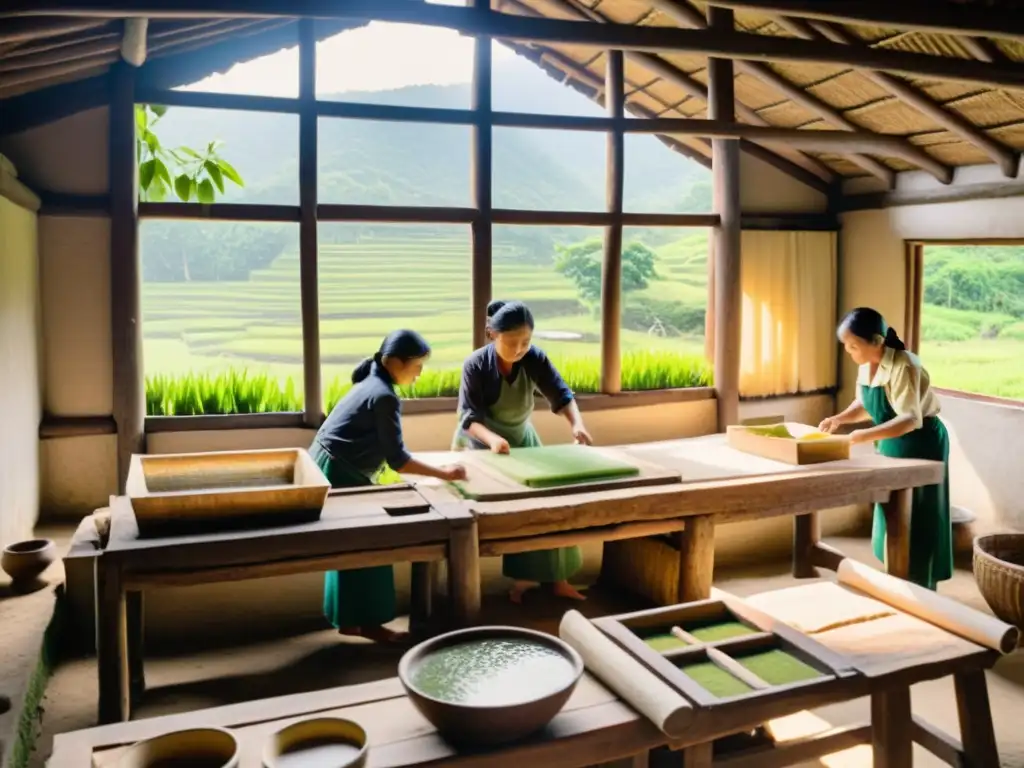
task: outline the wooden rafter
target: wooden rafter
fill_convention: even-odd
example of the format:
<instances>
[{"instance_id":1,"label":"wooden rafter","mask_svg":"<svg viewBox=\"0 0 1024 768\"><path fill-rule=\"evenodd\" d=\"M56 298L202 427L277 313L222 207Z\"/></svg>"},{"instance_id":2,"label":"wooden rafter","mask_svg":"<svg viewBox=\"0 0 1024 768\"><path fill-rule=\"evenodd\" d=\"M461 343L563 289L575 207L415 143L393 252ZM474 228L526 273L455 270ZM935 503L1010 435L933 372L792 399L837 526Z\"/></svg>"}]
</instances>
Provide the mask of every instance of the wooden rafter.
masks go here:
<instances>
[{"instance_id":1,"label":"wooden rafter","mask_svg":"<svg viewBox=\"0 0 1024 768\"><path fill-rule=\"evenodd\" d=\"M30 17L19 19L11 19L4 21L0 28L0 44L17 44L60 35L68 35L104 26L110 22L108 18L91 19L87 18L77 19L60 18L54 19L41 19Z\"/></svg>"},{"instance_id":2,"label":"wooden rafter","mask_svg":"<svg viewBox=\"0 0 1024 768\"><path fill-rule=\"evenodd\" d=\"M708 0L710 5L769 13L778 13L811 19L933 33L1016 39L1024 39L1024 12L1018 10L987 8L977 3L957 3L928 0L831 0L824 2L818 0Z\"/></svg>"},{"instance_id":3,"label":"wooden rafter","mask_svg":"<svg viewBox=\"0 0 1024 768\"><path fill-rule=\"evenodd\" d=\"M1001 169L1005 176L1015 178L1019 167L1020 156L1018 152L994 139L956 112L942 106L922 90L909 83L882 72L862 71L862 75L952 133L956 134L988 155ZM810 23L803 20L784 16L775 18L782 28L795 35L807 39L827 39L841 44L852 45L860 44L855 36L841 27L827 22Z\"/></svg>"},{"instance_id":4,"label":"wooden rafter","mask_svg":"<svg viewBox=\"0 0 1024 768\"><path fill-rule=\"evenodd\" d=\"M176 18L245 17L251 18L282 17L344 18L400 22L444 27L475 35L550 43L593 45L608 48L654 52L668 51L752 60L810 62L889 71L910 75L1024 88L1024 66L1013 62L993 63L945 58L895 50L859 49L827 42L792 39L724 30L688 30L608 24L583 24L571 21L528 18L489 11L477 13L471 8L393 0L353 0L336 5L316 0L132 0L130 4L117 0L11 0L0 8L0 18L43 14L74 16Z\"/></svg>"},{"instance_id":5,"label":"wooden rafter","mask_svg":"<svg viewBox=\"0 0 1024 768\"><path fill-rule=\"evenodd\" d=\"M772 87L803 108L837 128L850 131L863 130L832 107L812 94L796 85L763 62L737 61L737 69ZM681 24L697 28L707 26L704 14L685 0L652 0L654 6ZM944 183L952 181L952 170L909 142L905 142L905 157L908 161L927 171ZM847 156L850 160L871 174L879 178L891 188L895 181L895 172L875 159L858 154Z\"/></svg>"},{"instance_id":6,"label":"wooden rafter","mask_svg":"<svg viewBox=\"0 0 1024 768\"><path fill-rule=\"evenodd\" d=\"M627 52L625 56L657 76L680 87L689 95L708 103L708 87L660 57L649 53ZM829 168L816 159L802 153L784 148L780 151L785 155L782 164L772 157L772 151L764 148L755 151L762 159L791 176L803 180L807 178L802 174L795 174L783 164L794 163L825 181L830 182L835 178ZM547 0L562 10L573 14L582 21L596 21L602 23L610 23L609 19L598 11L585 6L574 0ZM754 125L770 125L753 110L737 101L736 110L742 119ZM509 0L509 4L537 15L536 11L515 0ZM746 142L741 148L748 151L752 147Z\"/></svg>"}]
</instances>

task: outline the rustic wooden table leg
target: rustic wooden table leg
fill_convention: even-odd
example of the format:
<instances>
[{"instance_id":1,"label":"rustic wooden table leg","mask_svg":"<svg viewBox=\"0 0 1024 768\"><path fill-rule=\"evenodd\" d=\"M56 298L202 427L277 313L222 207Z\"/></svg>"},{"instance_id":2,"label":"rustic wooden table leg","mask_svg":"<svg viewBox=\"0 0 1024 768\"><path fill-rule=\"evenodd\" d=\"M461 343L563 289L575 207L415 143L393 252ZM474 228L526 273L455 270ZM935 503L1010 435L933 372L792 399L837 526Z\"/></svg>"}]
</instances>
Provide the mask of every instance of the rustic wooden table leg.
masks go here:
<instances>
[{"instance_id":1,"label":"rustic wooden table leg","mask_svg":"<svg viewBox=\"0 0 1024 768\"><path fill-rule=\"evenodd\" d=\"M706 599L710 597L713 580L714 558L714 524L710 516L694 516L685 518L685 526L679 537L679 570L678 601L685 602Z\"/></svg>"},{"instance_id":2,"label":"rustic wooden table leg","mask_svg":"<svg viewBox=\"0 0 1024 768\"><path fill-rule=\"evenodd\" d=\"M713 764L713 742L707 742L688 747L682 750L682 760L683 768L712 768Z\"/></svg>"},{"instance_id":3,"label":"rustic wooden table leg","mask_svg":"<svg viewBox=\"0 0 1024 768\"><path fill-rule=\"evenodd\" d=\"M886 523L886 571L891 575L904 579L909 577L910 543L910 519L913 489L901 489L891 493L889 501L884 503L883 507Z\"/></svg>"},{"instance_id":4,"label":"rustic wooden table leg","mask_svg":"<svg viewBox=\"0 0 1024 768\"><path fill-rule=\"evenodd\" d=\"M144 664L144 600L142 591L127 591L126 596L127 653L132 697L137 701L146 690Z\"/></svg>"},{"instance_id":5,"label":"rustic wooden table leg","mask_svg":"<svg viewBox=\"0 0 1024 768\"><path fill-rule=\"evenodd\" d=\"M468 518L452 522L449 542L448 559L448 590L453 624L457 627L471 626L479 620L481 606L481 579L478 528L476 518Z\"/></svg>"},{"instance_id":6,"label":"rustic wooden table leg","mask_svg":"<svg viewBox=\"0 0 1024 768\"><path fill-rule=\"evenodd\" d=\"M985 766L996 766L1000 764L993 726L986 678L982 669L954 674L954 679L963 749L971 768Z\"/></svg>"},{"instance_id":7,"label":"rustic wooden table leg","mask_svg":"<svg viewBox=\"0 0 1024 768\"><path fill-rule=\"evenodd\" d=\"M819 543L821 536L820 520L818 511L794 517L792 568L792 574L795 579L816 578L818 574L816 569L812 563L814 547Z\"/></svg>"},{"instance_id":8,"label":"rustic wooden table leg","mask_svg":"<svg viewBox=\"0 0 1024 768\"><path fill-rule=\"evenodd\" d=\"M415 634L420 635L429 632L433 606L433 601L437 572L437 562L414 562L411 564L410 631Z\"/></svg>"},{"instance_id":9,"label":"rustic wooden table leg","mask_svg":"<svg viewBox=\"0 0 1024 768\"><path fill-rule=\"evenodd\" d=\"M96 559L96 600L98 699L98 714L101 725L128 720L130 716L131 698L127 660L126 601L119 564L110 563L110 557L102 556Z\"/></svg>"},{"instance_id":10,"label":"rustic wooden table leg","mask_svg":"<svg viewBox=\"0 0 1024 768\"><path fill-rule=\"evenodd\" d=\"M912 756L913 734L910 693L909 687L898 687L893 689L872 694L871 699L871 719L874 768L912 768L913 760Z\"/></svg>"}]
</instances>

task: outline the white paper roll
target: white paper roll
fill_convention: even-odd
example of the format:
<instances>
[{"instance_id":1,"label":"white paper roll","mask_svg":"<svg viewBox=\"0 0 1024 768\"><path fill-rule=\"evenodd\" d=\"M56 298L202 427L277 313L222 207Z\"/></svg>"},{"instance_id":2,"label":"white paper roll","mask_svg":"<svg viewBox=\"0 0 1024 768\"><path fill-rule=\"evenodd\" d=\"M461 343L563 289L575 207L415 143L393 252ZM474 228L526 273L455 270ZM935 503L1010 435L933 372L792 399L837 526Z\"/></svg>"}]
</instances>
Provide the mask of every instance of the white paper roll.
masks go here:
<instances>
[{"instance_id":1,"label":"white paper roll","mask_svg":"<svg viewBox=\"0 0 1024 768\"><path fill-rule=\"evenodd\" d=\"M837 573L840 582L872 596L898 609L969 640L1005 654L1013 652L1017 647L1020 637L1019 629L998 619L959 603L930 590L884 573L846 557L839 565Z\"/></svg>"},{"instance_id":2,"label":"white paper roll","mask_svg":"<svg viewBox=\"0 0 1024 768\"><path fill-rule=\"evenodd\" d=\"M584 660L585 667L621 698L656 725L663 733L673 738L682 737L695 716L692 704L628 653L617 645L578 611L570 610L564 615L559 628L559 636L576 650Z\"/></svg>"}]
</instances>

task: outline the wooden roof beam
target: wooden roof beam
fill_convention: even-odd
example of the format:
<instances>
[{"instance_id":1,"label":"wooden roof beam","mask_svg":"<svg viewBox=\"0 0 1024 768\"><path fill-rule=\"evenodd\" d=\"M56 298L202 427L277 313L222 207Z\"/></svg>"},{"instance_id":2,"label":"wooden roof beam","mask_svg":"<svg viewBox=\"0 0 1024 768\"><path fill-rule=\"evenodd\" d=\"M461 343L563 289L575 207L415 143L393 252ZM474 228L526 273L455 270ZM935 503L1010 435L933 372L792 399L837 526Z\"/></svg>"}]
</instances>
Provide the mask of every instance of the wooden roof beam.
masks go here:
<instances>
[{"instance_id":1,"label":"wooden roof beam","mask_svg":"<svg viewBox=\"0 0 1024 768\"><path fill-rule=\"evenodd\" d=\"M859 128L826 104L762 63L741 60L736 62L738 71L743 72L774 88L791 100L834 126L847 130L859 130ZM707 20L702 12L684 0L652 0L652 5L679 23L689 27L700 29L707 27ZM874 158L853 154L846 158L883 182L889 189L895 186L895 171ZM952 180L952 171L940 166L940 173L936 175L934 166L928 170L945 184ZM926 167L918 162L919 167Z\"/></svg>"},{"instance_id":2,"label":"wooden roof beam","mask_svg":"<svg viewBox=\"0 0 1024 768\"><path fill-rule=\"evenodd\" d=\"M530 18L462 7L397 0L348 0L344 3L325 3L321 0L9 0L0 7L0 19L44 14L72 16L170 18L238 17L243 18L290 18L301 17L389 21L451 28L467 34L544 43L590 45L608 48L653 52L674 52L762 61L811 62L889 71L916 76L1024 88L1024 65L1014 62L996 64L934 56L902 51L869 48L859 49L829 43L721 30L692 30L616 24L598 24L542 18ZM902 7L902 1L885 7Z\"/></svg>"},{"instance_id":3,"label":"wooden roof beam","mask_svg":"<svg viewBox=\"0 0 1024 768\"><path fill-rule=\"evenodd\" d=\"M771 150L748 142L741 142L741 151L754 156L804 183L809 183L808 177L791 166L795 165L830 184L835 181L835 174L825 165L815 158L795 150L784 148L777 154ZM627 52L625 56L657 76L682 88L684 92L707 103L709 95L708 87L657 55L647 53ZM551 3L583 20L596 21L600 23L611 23L604 15L573 0L547 0ZM741 119L754 125L766 126L770 124L751 109L736 99L735 106ZM532 15L541 15L538 11L516 0L498 0ZM826 188L815 182L808 184L825 192ZM648 113L645 117L655 117L656 115Z\"/></svg>"},{"instance_id":4,"label":"wooden roof beam","mask_svg":"<svg viewBox=\"0 0 1024 768\"><path fill-rule=\"evenodd\" d=\"M39 39L71 34L104 26L111 21L105 18L86 18L78 19L58 18L54 19L27 17L6 20L0 26L0 44L19 44ZM0 17L4 16L0 11Z\"/></svg>"},{"instance_id":5,"label":"wooden roof beam","mask_svg":"<svg viewBox=\"0 0 1024 768\"><path fill-rule=\"evenodd\" d=\"M709 5L849 24L892 28L930 33L1024 40L1024 12L1017 10L987 8L977 3L955 3L930 0L833 0L823 3L818 0L708 0Z\"/></svg>"},{"instance_id":6,"label":"wooden roof beam","mask_svg":"<svg viewBox=\"0 0 1024 768\"><path fill-rule=\"evenodd\" d=\"M996 140L956 112L945 108L916 86L885 73L865 70L861 74L905 103L918 111L945 129L959 136L988 155L1001 169L1006 177L1015 178L1019 168L1020 157L1019 153ZM861 44L855 36L841 27L827 22L809 23L801 19L781 16L775 19L782 28L795 35L807 39L826 39L842 44L854 46Z\"/></svg>"},{"instance_id":7,"label":"wooden roof beam","mask_svg":"<svg viewBox=\"0 0 1024 768\"><path fill-rule=\"evenodd\" d=\"M124 20L124 31L120 48L122 58L131 65L139 68L145 62L147 53L147 42L148 18L134 18Z\"/></svg>"}]
</instances>

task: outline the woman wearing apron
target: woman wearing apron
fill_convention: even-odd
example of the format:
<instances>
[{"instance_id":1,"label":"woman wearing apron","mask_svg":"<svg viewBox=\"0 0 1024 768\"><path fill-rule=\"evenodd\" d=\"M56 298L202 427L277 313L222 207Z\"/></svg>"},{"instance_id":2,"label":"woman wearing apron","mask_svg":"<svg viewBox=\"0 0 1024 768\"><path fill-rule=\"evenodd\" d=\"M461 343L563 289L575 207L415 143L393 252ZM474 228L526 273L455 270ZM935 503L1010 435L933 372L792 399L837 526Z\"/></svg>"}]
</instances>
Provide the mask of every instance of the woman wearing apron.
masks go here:
<instances>
[{"instance_id":1,"label":"woman wearing apron","mask_svg":"<svg viewBox=\"0 0 1024 768\"><path fill-rule=\"evenodd\" d=\"M859 365L858 396L851 405L838 415L825 419L820 426L821 432L832 433L842 424L860 422L868 416L875 426L850 433L852 444L875 441L881 454L889 457L933 460L947 463L945 479L941 484L914 489L911 515L909 581L935 591L938 582L951 578L953 570L952 535L949 502L948 464L949 444L947 431L939 417L939 402L931 390L929 376L918 358L907 350L897 334L874 308L858 308L850 312L838 327L838 336L853 361ZM885 562L885 520L881 505L875 505L872 540L875 557Z\"/></svg>"},{"instance_id":2,"label":"woman wearing apron","mask_svg":"<svg viewBox=\"0 0 1024 768\"><path fill-rule=\"evenodd\" d=\"M531 421L536 389L549 401L552 411L566 418L576 443L589 445L592 441L584 425L572 392L544 353L531 344L534 322L531 312L523 303L494 301L488 307L488 332L493 342L475 352L464 362L459 399L459 424L453 442L453 450L488 449L497 453L508 453L510 448L539 447L541 442ZM506 555L503 559L503 574L515 581L509 597L519 604L525 591L540 584L551 584L556 595L581 600L585 597L567 582L582 566L582 555L578 545L556 549Z\"/></svg>"},{"instance_id":3,"label":"woman wearing apron","mask_svg":"<svg viewBox=\"0 0 1024 768\"><path fill-rule=\"evenodd\" d=\"M465 470L460 466L436 468L415 460L405 448L400 420L401 404L394 387L410 385L418 378L431 349L420 335L412 331L400 330L387 335L376 354L360 363L352 374L353 387L335 406L319 430L310 448L310 454L334 488L371 485L386 466L397 472L435 477L450 481L465 478ZM365 637L380 642L397 641L402 636L382 626L396 618L396 602L392 565L325 573L324 614L341 634Z\"/></svg>"}]
</instances>

